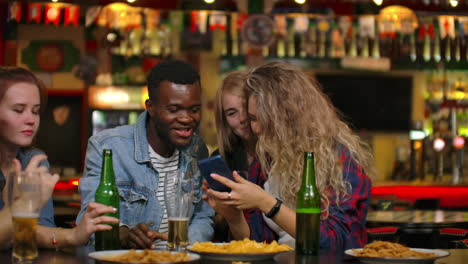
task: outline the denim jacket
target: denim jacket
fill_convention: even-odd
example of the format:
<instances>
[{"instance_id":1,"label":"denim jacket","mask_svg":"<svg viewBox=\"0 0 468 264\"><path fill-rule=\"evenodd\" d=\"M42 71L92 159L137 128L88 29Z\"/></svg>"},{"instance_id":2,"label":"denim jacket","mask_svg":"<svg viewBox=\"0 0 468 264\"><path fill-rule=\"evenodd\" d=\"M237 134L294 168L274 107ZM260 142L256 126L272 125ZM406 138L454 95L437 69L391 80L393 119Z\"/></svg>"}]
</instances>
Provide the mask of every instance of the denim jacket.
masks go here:
<instances>
[{"instance_id":1,"label":"denim jacket","mask_svg":"<svg viewBox=\"0 0 468 264\"><path fill-rule=\"evenodd\" d=\"M116 182L120 197L120 223L132 227L140 223L146 223L150 229L158 230L164 214L162 205L156 198L159 174L153 167L149 156L148 141L146 131L146 123L149 116L146 110L139 117L135 124L117 127L103 131L89 139L87 148L84 175L80 181L79 188L82 200L82 207L77 219L77 223L81 220L89 202L94 201L95 192L99 184L102 164L102 149L112 149L113 155L113 165ZM199 136L195 135L187 148L180 149L179 164L179 169L193 172L194 188L193 214L190 220L189 229L189 239L191 243L198 241L210 241L214 233L213 225L214 211L205 201L201 199L202 193L201 187L203 179L198 169L197 160L208 156L207 148Z\"/></svg>"}]
</instances>

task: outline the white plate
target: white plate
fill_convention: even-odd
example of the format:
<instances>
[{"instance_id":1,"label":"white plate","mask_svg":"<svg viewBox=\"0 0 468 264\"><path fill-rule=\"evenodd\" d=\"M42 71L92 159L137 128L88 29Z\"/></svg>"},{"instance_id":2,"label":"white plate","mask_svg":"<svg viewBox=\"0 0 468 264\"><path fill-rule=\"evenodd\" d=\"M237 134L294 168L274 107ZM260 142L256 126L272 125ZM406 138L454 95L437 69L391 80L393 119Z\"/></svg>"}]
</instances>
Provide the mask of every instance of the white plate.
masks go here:
<instances>
[{"instance_id":1,"label":"white plate","mask_svg":"<svg viewBox=\"0 0 468 264\"><path fill-rule=\"evenodd\" d=\"M109 263L141 263L139 262L126 262L112 261L106 260L110 257L130 252L129 251L131 250L111 250L107 251L100 251L92 252L88 254L88 257L101 261ZM160 264L179 263L188 263L197 262L200 258L201 257L197 254L186 252L190 259L186 261L178 262L153 262L156 263ZM136 250L136 252L140 252L144 250ZM172 252L173 254L179 252Z\"/></svg>"},{"instance_id":2,"label":"white plate","mask_svg":"<svg viewBox=\"0 0 468 264\"><path fill-rule=\"evenodd\" d=\"M192 245L186 247L188 251L195 253L201 256L202 259L210 260L225 261L256 261L271 260L276 255L280 253L288 252L289 251L284 251L269 253L217 253L203 252L192 250ZM221 245L222 243L212 243Z\"/></svg>"},{"instance_id":3,"label":"white plate","mask_svg":"<svg viewBox=\"0 0 468 264\"><path fill-rule=\"evenodd\" d=\"M358 258L362 263L367 263L390 264L414 264L433 263L437 259L449 256L451 254L447 251L435 249L433 249L410 248L410 249L418 252L431 253L435 254L435 257L425 258L410 257L408 258L386 257L377 258L369 257L363 257L357 256L353 250L362 250L362 247L357 249L349 249L345 251L345 254Z\"/></svg>"}]
</instances>

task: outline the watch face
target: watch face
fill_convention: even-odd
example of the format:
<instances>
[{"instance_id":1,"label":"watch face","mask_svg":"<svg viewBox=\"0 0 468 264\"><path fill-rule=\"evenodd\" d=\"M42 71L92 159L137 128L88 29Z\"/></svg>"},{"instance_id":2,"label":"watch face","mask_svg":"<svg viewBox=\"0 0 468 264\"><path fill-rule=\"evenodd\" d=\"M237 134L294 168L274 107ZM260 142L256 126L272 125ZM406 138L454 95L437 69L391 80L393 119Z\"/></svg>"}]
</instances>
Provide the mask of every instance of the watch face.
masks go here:
<instances>
[{"instance_id":1,"label":"watch face","mask_svg":"<svg viewBox=\"0 0 468 264\"><path fill-rule=\"evenodd\" d=\"M260 48L266 46L270 45L273 41L274 31L274 21L269 17L265 15L254 15L249 17L244 23L242 29L242 35L244 40L248 42L251 46Z\"/></svg>"}]
</instances>

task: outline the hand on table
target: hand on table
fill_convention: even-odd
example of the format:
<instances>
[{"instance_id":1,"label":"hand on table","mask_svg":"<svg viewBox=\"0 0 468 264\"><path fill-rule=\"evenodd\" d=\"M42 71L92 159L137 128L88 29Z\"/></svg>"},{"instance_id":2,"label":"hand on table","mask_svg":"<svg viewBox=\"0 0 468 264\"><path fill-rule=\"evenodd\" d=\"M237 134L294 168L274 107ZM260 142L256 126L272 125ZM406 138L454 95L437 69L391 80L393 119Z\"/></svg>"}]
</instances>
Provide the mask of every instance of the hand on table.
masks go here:
<instances>
[{"instance_id":1,"label":"hand on table","mask_svg":"<svg viewBox=\"0 0 468 264\"><path fill-rule=\"evenodd\" d=\"M168 235L152 230L144 223L139 223L134 227L130 229L127 227L121 228L121 241L123 246L127 248L135 248L150 249L154 249L153 241L157 239L168 240Z\"/></svg>"}]
</instances>

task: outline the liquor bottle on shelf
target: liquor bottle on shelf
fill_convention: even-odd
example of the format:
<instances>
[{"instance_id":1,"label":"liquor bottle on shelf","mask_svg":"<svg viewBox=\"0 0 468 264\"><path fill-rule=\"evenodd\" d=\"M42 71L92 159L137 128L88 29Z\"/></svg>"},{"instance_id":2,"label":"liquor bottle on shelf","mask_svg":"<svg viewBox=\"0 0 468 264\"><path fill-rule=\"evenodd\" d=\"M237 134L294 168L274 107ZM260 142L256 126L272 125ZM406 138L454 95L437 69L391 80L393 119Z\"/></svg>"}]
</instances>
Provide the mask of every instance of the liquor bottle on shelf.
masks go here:
<instances>
[{"instance_id":1,"label":"liquor bottle on shelf","mask_svg":"<svg viewBox=\"0 0 468 264\"><path fill-rule=\"evenodd\" d=\"M448 33L447 34L443 40L444 46L444 58L446 62L448 62L452 59L451 52L451 42L452 42L451 38Z\"/></svg>"},{"instance_id":2,"label":"liquor bottle on shelf","mask_svg":"<svg viewBox=\"0 0 468 264\"><path fill-rule=\"evenodd\" d=\"M276 53L278 58L284 58L286 56L285 39L283 37L279 37L277 44L277 51Z\"/></svg>"},{"instance_id":3,"label":"liquor bottle on shelf","mask_svg":"<svg viewBox=\"0 0 468 264\"><path fill-rule=\"evenodd\" d=\"M416 43L415 38L415 34L410 34L409 38L410 44L410 58L413 62L417 60Z\"/></svg>"},{"instance_id":4,"label":"liquor bottle on shelf","mask_svg":"<svg viewBox=\"0 0 468 264\"><path fill-rule=\"evenodd\" d=\"M351 38L350 45L347 55L351 57L356 57L358 53L357 48L357 42L356 38L357 38L358 25L355 23L353 23L353 25L351 29L352 30L351 34Z\"/></svg>"},{"instance_id":5,"label":"liquor bottle on shelf","mask_svg":"<svg viewBox=\"0 0 468 264\"><path fill-rule=\"evenodd\" d=\"M425 62L427 62L431 60L431 39L430 35L428 31L431 30L432 26L432 25L427 24L422 24L420 27L420 38L422 35L423 41L422 55Z\"/></svg>"},{"instance_id":6,"label":"liquor bottle on shelf","mask_svg":"<svg viewBox=\"0 0 468 264\"><path fill-rule=\"evenodd\" d=\"M287 42L287 56L290 57L294 57L296 56L295 41L295 33L294 24L290 22L288 22L289 26L288 24Z\"/></svg>"},{"instance_id":7,"label":"liquor bottle on shelf","mask_svg":"<svg viewBox=\"0 0 468 264\"><path fill-rule=\"evenodd\" d=\"M371 56L374 58L380 58L380 41L379 34L378 25L376 22L375 26L374 37L373 36L372 47Z\"/></svg>"},{"instance_id":8,"label":"liquor bottle on shelf","mask_svg":"<svg viewBox=\"0 0 468 264\"><path fill-rule=\"evenodd\" d=\"M455 19L454 23L455 29L454 49L454 57L456 61L460 61L461 59L461 51L462 47L461 42L462 42L460 29L460 24L458 19Z\"/></svg>"},{"instance_id":9,"label":"liquor bottle on shelf","mask_svg":"<svg viewBox=\"0 0 468 264\"><path fill-rule=\"evenodd\" d=\"M300 38L299 43L299 55L301 58L305 58L307 56L307 52L306 50L307 46L306 33L301 33L299 37Z\"/></svg>"},{"instance_id":10,"label":"liquor bottle on shelf","mask_svg":"<svg viewBox=\"0 0 468 264\"><path fill-rule=\"evenodd\" d=\"M308 56L313 58L317 57L317 29L315 21L311 21L310 24L308 32L308 45L307 52Z\"/></svg>"},{"instance_id":11,"label":"liquor bottle on shelf","mask_svg":"<svg viewBox=\"0 0 468 264\"><path fill-rule=\"evenodd\" d=\"M369 57L369 38L368 36L364 36L360 38L361 42L361 57L365 57L365 58Z\"/></svg>"},{"instance_id":12,"label":"liquor bottle on shelf","mask_svg":"<svg viewBox=\"0 0 468 264\"><path fill-rule=\"evenodd\" d=\"M441 60L440 40L440 31L438 23L438 21L435 21L434 26L434 50L433 56L432 56L435 62L440 62Z\"/></svg>"}]
</instances>

